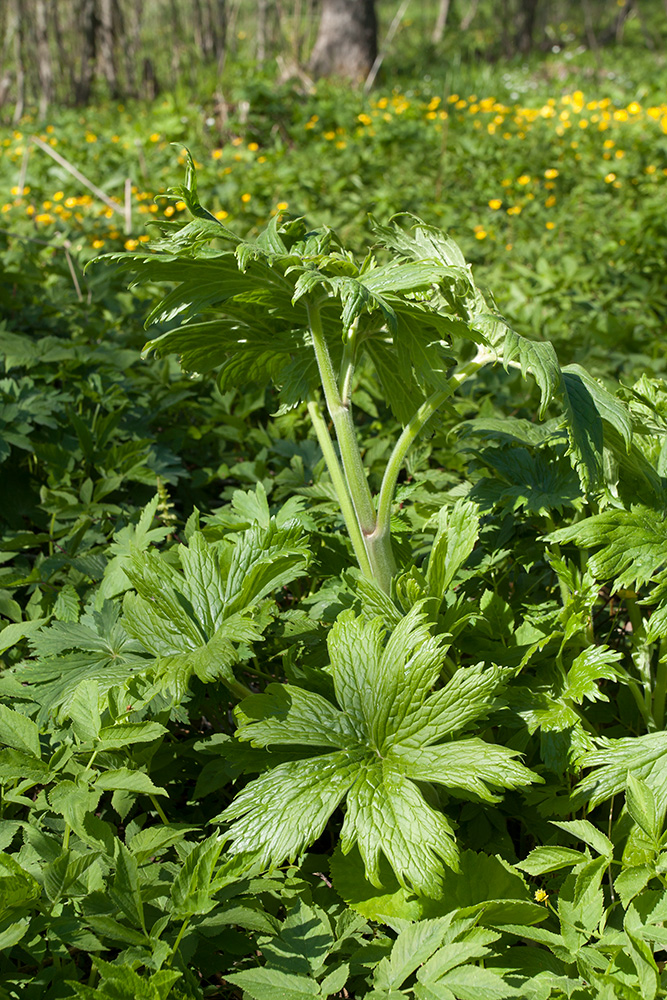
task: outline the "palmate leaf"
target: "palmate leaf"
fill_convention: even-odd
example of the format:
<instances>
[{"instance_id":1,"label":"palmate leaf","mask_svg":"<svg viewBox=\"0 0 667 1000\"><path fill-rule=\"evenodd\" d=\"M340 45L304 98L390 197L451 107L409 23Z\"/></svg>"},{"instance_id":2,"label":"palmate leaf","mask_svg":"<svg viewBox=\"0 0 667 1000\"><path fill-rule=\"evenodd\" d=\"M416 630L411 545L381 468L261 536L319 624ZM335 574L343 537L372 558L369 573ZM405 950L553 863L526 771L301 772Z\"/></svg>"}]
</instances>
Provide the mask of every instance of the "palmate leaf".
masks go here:
<instances>
[{"instance_id":1,"label":"palmate leaf","mask_svg":"<svg viewBox=\"0 0 667 1000\"><path fill-rule=\"evenodd\" d=\"M598 748L581 756L580 766L594 768L582 780L572 793L573 801L579 803L589 801L591 808L626 790L629 775L644 782L651 792L660 811L664 811L667 806L667 731L650 733L639 737L598 740Z\"/></svg>"},{"instance_id":2,"label":"palmate leaf","mask_svg":"<svg viewBox=\"0 0 667 1000\"><path fill-rule=\"evenodd\" d=\"M655 510L637 504L631 510L619 509L609 509L568 527L556 530L547 536L547 541L561 543L573 542L586 549L596 549L589 556L589 568L598 581L613 581L614 588L640 588L648 582L661 578L667 565L667 522L662 514Z\"/></svg>"},{"instance_id":3,"label":"palmate leaf","mask_svg":"<svg viewBox=\"0 0 667 1000\"><path fill-rule=\"evenodd\" d=\"M444 865L455 868L458 860L453 831L446 817L426 803L418 783L433 781L462 796L494 802L497 789L517 787L535 779L516 759L516 752L472 738L455 740L454 735L488 712L503 681L501 670L478 667L459 670L447 686L431 694L442 664L444 639L431 637L421 605L416 605L386 640L381 620L357 618L351 612L342 613L330 633L328 643L337 705L310 691L288 685L271 685L264 694L247 698L237 708L238 738L257 747L301 746L304 759L280 764L250 783L218 818L230 824L229 834L234 852L255 851L264 864L294 857L320 835L331 813L345 798L346 808L340 843L345 853L357 844L369 879L379 886L382 855L388 860L400 884L419 893L436 894Z\"/></svg>"},{"instance_id":4,"label":"palmate leaf","mask_svg":"<svg viewBox=\"0 0 667 1000\"><path fill-rule=\"evenodd\" d=\"M179 698L193 674L206 682L219 679L233 688L235 683L232 667L249 656L252 643L261 640L269 618L258 605L272 592L304 574L309 555L298 527L279 528L272 519L266 529L255 525L237 536L235 542L208 543L200 531L191 533L188 546L181 545L177 549L183 572L179 573L165 558L154 552L136 551L125 571L137 592L126 594L124 602L124 624L128 632L159 660L158 674Z\"/></svg>"}]
</instances>

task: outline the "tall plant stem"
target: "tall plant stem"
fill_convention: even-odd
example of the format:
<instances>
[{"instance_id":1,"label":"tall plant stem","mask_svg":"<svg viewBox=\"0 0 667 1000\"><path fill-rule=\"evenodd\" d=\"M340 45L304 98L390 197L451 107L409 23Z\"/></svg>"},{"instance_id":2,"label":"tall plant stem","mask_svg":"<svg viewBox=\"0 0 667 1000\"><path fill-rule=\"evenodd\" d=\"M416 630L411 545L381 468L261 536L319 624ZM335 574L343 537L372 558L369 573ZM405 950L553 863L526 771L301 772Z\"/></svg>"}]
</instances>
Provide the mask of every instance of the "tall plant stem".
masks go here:
<instances>
[{"instance_id":1,"label":"tall plant stem","mask_svg":"<svg viewBox=\"0 0 667 1000\"><path fill-rule=\"evenodd\" d=\"M389 533L378 534L376 530L376 513L357 440L349 401L342 399L323 331L319 307L311 302L308 306L310 330L326 404L335 429L348 493L354 512L356 524L361 535L366 556L364 562L357 556L362 572L367 561L370 569L369 576L388 594L395 566ZM356 531L352 531L351 536L356 551Z\"/></svg>"},{"instance_id":2,"label":"tall plant stem","mask_svg":"<svg viewBox=\"0 0 667 1000\"><path fill-rule=\"evenodd\" d=\"M330 434L319 405L315 400L311 398L306 405L334 487L348 533L350 537L356 557L363 575L370 579L373 575L362 535L348 489Z\"/></svg>"},{"instance_id":3,"label":"tall plant stem","mask_svg":"<svg viewBox=\"0 0 667 1000\"><path fill-rule=\"evenodd\" d=\"M350 406L342 400L322 327L320 311L318 306L309 303L308 309L310 328L316 358L327 407L334 425L341 455L342 463L350 494L361 530L365 535L374 532L376 521L375 508L357 442Z\"/></svg>"},{"instance_id":4,"label":"tall plant stem","mask_svg":"<svg viewBox=\"0 0 667 1000\"><path fill-rule=\"evenodd\" d=\"M393 450L386 467L379 495L376 531L377 535L389 534L391 510L399 473L409 450L429 420L459 385L490 361L494 360L494 356L481 349L471 361L461 366L449 379L449 387L434 393L424 402L405 427Z\"/></svg>"}]
</instances>

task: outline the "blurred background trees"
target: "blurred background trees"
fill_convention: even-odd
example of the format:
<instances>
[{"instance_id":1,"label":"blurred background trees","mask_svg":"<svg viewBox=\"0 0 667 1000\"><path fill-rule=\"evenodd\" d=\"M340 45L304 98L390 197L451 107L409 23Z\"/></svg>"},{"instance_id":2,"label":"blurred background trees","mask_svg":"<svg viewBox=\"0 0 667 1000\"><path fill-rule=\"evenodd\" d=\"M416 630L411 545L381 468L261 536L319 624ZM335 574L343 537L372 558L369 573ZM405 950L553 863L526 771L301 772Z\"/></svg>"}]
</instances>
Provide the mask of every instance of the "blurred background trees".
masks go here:
<instances>
[{"instance_id":1,"label":"blurred background trees","mask_svg":"<svg viewBox=\"0 0 667 1000\"><path fill-rule=\"evenodd\" d=\"M662 45L646 21L667 15L665 0L395 0L141 0L4 0L0 5L0 113L5 120L18 120L29 105L43 117L52 102L84 105L103 96L114 99L153 98L162 88L189 87L195 94L205 72L207 80L220 80L230 63L251 73L253 64L275 63L278 77L297 76L305 83L321 75L334 75L362 82L390 45L395 65L403 53L418 46L423 63L466 57L479 60L520 57L569 45L581 45L593 50L621 43L628 24L634 22L649 49Z\"/></svg>"}]
</instances>

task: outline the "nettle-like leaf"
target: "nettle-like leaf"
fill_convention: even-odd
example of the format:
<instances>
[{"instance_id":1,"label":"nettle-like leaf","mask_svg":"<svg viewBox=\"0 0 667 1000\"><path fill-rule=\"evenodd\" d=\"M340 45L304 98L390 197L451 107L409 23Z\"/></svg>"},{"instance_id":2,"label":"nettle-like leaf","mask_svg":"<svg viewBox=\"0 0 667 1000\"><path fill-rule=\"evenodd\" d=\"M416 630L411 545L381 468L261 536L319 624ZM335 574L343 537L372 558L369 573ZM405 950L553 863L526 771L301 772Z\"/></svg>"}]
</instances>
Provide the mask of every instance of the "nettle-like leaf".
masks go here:
<instances>
[{"instance_id":1,"label":"nettle-like leaf","mask_svg":"<svg viewBox=\"0 0 667 1000\"><path fill-rule=\"evenodd\" d=\"M570 526L556 530L546 537L548 541L559 543L573 542L586 549L594 549L589 558L589 566L596 579L602 581L613 581L614 588L640 588L648 582L664 577L667 566L667 521L662 513L641 505L636 505L631 510L619 509L609 509Z\"/></svg>"},{"instance_id":2,"label":"nettle-like leaf","mask_svg":"<svg viewBox=\"0 0 667 1000\"><path fill-rule=\"evenodd\" d=\"M12 676L24 686L25 695L40 705L38 721L43 723L55 709L63 714L67 712L77 687L84 681L98 682L100 693L106 693L112 686L123 684L147 668L148 664L143 648L128 634L119 618L120 605L106 600L98 611L88 606L79 622L55 622L48 626L42 626L30 640L35 659L25 660L11 670Z\"/></svg>"},{"instance_id":3,"label":"nettle-like leaf","mask_svg":"<svg viewBox=\"0 0 667 1000\"><path fill-rule=\"evenodd\" d=\"M320 314L324 336L334 361L346 339L356 356L360 350L370 356L392 409L400 420L406 422L431 391L448 389L448 371L454 360L450 348L454 337L486 342L480 323L472 326L463 304L473 288L471 272L457 247L442 234L413 219L415 236L403 232L398 224L376 230L381 250L401 246L400 256L382 264L370 253L357 262L330 228L308 231L305 221L274 218L254 240L238 238L199 204L193 159L186 153L185 201L193 221L152 244L150 251L106 255L139 282L170 282L172 286L148 317L147 323L167 323L170 328L147 343L146 351L178 354L184 368L202 373L218 369L221 387L252 381L270 381L285 389L284 405L292 406L320 384L310 350L310 309L314 304Z\"/></svg>"},{"instance_id":4,"label":"nettle-like leaf","mask_svg":"<svg viewBox=\"0 0 667 1000\"><path fill-rule=\"evenodd\" d=\"M237 684L231 667L249 657L252 643L263 638L263 631L270 619L261 605L268 595L305 573L309 555L299 528L290 526L279 528L272 521L267 528L253 527L238 535L234 542L208 542L199 530L191 533L188 546L182 545L177 548L182 574L163 556L151 551L135 551L125 571L136 591L126 595L124 602L124 625L128 632L159 660L158 673L177 696L182 695L192 674L206 682L218 679L234 689Z\"/></svg>"},{"instance_id":5,"label":"nettle-like leaf","mask_svg":"<svg viewBox=\"0 0 667 1000\"><path fill-rule=\"evenodd\" d=\"M321 834L330 815L345 799L345 817L341 833L341 848L346 854L356 843L370 881L379 887L381 855L385 855L401 884L419 893L436 894L444 865L455 869L459 860L453 830L444 814L427 803L419 785L430 782L464 798L496 802L498 789L519 787L538 779L515 759L518 752L460 734L466 727L487 715L504 680L500 668L477 666L460 669L446 686L432 693L445 656L441 639L429 635L422 606L417 605L398 625L386 642L381 619L368 620L344 611L331 630L328 642L337 705L317 694L291 685L269 685L265 693L250 697L237 706L238 738L260 748L301 746L304 759L279 764L246 786L218 819L231 823L229 834L234 852L254 852L265 865L295 857Z\"/></svg>"},{"instance_id":6,"label":"nettle-like leaf","mask_svg":"<svg viewBox=\"0 0 667 1000\"><path fill-rule=\"evenodd\" d=\"M661 812L667 808L667 731L649 733L639 737L627 737L616 739L599 739L597 749L583 755L579 765L594 769L583 778L572 794L576 803L588 801L592 807L627 789L629 776L643 781L654 797Z\"/></svg>"}]
</instances>

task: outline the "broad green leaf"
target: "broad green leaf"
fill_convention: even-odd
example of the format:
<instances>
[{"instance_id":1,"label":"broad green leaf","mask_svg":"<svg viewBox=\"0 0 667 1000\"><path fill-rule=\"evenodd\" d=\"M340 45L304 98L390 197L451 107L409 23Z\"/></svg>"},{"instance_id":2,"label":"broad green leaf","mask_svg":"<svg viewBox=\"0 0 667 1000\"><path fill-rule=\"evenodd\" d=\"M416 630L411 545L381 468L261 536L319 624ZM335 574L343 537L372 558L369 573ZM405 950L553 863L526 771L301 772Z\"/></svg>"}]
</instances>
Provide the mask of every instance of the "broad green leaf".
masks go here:
<instances>
[{"instance_id":1,"label":"broad green leaf","mask_svg":"<svg viewBox=\"0 0 667 1000\"><path fill-rule=\"evenodd\" d=\"M136 859L121 841L116 841L116 847L114 859L115 865L115 872L109 895L113 902L130 921L134 926L146 933L143 904L140 888L138 864Z\"/></svg>"},{"instance_id":2,"label":"broad green leaf","mask_svg":"<svg viewBox=\"0 0 667 1000\"><path fill-rule=\"evenodd\" d=\"M319 984L313 978L285 973L279 970L260 967L224 976L226 980L242 989L244 993L256 1000L306 1000L310 998L320 996Z\"/></svg>"},{"instance_id":3,"label":"broad green leaf","mask_svg":"<svg viewBox=\"0 0 667 1000\"><path fill-rule=\"evenodd\" d=\"M639 588L656 577L659 570L667 565L667 523L660 512L638 505L629 510L611 508L568 527L556 530L547 536L547 541L559 543L573 542L587 549L596 549L589 556L589 566L596 579L603 581L612 581L615 589Z\"/></svg>"},{"instance_id":4,"label":"broad green leaf","mask_svg":"<svg viewBox=\"0 0 667 1000\"><path fill-rule=\"evenodd\" d=\"M613 855L614 849L612 843L607 836L600 831L588 820L574 820L572 821L551 821L553 825L569 833L578 840L582 841L590 847L598 854L609 860Z\"/></svg>"},{"instance_id":5,"label":"broad green leaf","mask_svg":"<svg viewBox=\"0 0 667 1000\"><path fill-rule=\"evenodd\" d=\"M24 907L30 907L39 898L41 891L39 884L32 874L23 869L13 856L8 854L0 854L0 917L4 918L10 911L15 911Z\"/></svg>"},{"instance_id":6,"label":"broad green leaf","mask_svg":"<svg viewBox=\"0 0 667 1000\"><path fill-rule=\"evenodd\" d=\"M69 711L72 722L72 726L76 735L82 742L93 741L97 738L101 727L101 718L99 708L99 685L95 679L84 681L78 685L70 702Z\"/></svg>"},{"instance_id":7,"label":"broad green leaf","mask_svg":"<svg viewBox=\"0 0 667 1000\"><path fill-rule=\"evenodd\" d=\"M570 445L569 451L573 464L577 471L584 489L592 489L598 485L602 474L602 456L604 441L603 423L587 381L583 380L577 371L563 371L561 383L565 417Z\"/></svg>"},{"instance_id":8,"label":"broad green leaf","mask_svg":"<svg viewBox=\"0 0 667 1000\"><path fill-rule=\"evenodd\" d=\"M562 692L562 697L569 698L581 705L585 698L591 701L608 700L606 695L601 692L596 682L600 679L615 680L618 676L618 672L614 665L622 656L620 652L602 645L588 647L575 658L567 674L565 685Z\"/></svg>"},{"instance_id":9,"label":"broad green leaf","mask_svg":"<svg viewBox=\"0 0 667 1000\"><path fill-rule=\"evenodd\" d=\"M323 969L325 960L334 946L335 941L330 922L324 910L317 906L311 905L299 898L288 910L285 919L281 922L278 933L273 935L271 940L262 945L262 952L269 968L293 974L316 975Z\"/></svg>"},{"instance_id":10,"label":"broad green leaf","mask_svg":"<svg viewBox=\"0 0 667 1000\"><path fill-rule=\"evenodd\" d=\"M418 785L422 780L440 783L460 794L495 801L497 788L516 787L530 782L535 776L515 760L516 752L473 739L431 746L489 711L490 695L502 682L496 669L462 668L443 690L430 694L443 662L442 640L430 637L421 605L416 605L385 641L382 621L342 613L328 636L331 666L338 705L289 685L283 690L272 685L265 694L248 698L237 709L239 738L263 746L341 747L334 753L282 763L247 786L219 818L232 821L230 835L235 852L256 850L263 864L292 858L318 835L335 807L347 796L341 843L344 853L357 844L370 882L379 887L382 854L390 863L401 885L422 894L437 894L444 866L457 867L457 853L451 827L444 815L428 806Z\"/></svg>"},{"instance_id":11,"label":"broad green leaf","mask_svg":"<svg viewBox=\"0 0 667 1000\"><path fill-rule=\"evenodd\" d=\"M657 844L661 831L661 825L659 821L655 798L651 789L647 784L636 777L632 773L628 773L626 791L626 807L632 818L644 832L648 838Z\"/></svg>"},{"instance_id":12,"label":"broad green leaf","mask_svg":"<svg viewBox=\"0 0 667 1000\"><path fill-rule=\"evenodd\" d=\"M654 1000L660 987L661 973L649 946L642 936L642 921L632 902L626 912L623 924L628 943L627 950L636 970L641 992L642 1000Z\"/></svg>"},{"instance_id":13,"label":"broad green leaf","mask_svg":"<svg viewBox=\"0 0 667 1000\"><path fill-rule=\"evenodd\" d=\"M7 951L20 942L26 935L30 927L31 919L28 915L17 919L13 916L9 917L11 918L0 921L0 950ZM2 998L2 1000L11 1000L11 995L7 992Z\"/></svg>"},{"instance_id":14,"label":"broad green leaf","mask_svg":"<svg viewBox=\"0 0 667 1000\"><path fill-rule=\"evenodd\" d=\"M451 921L451 916L430 920L423 920L401 931L394 944L390 956L379 963L374 974L374 985L379 988L392 989L401 987L406 979L428 960L440 946Z\"/></svg>"},{"instance_id":15,"label":"broad green leaf","mask_svg":"<svg viewBox=\"0 0 667 1000\"><path fill-rule=\"evenodd\" d=\"M150 795L168 795L163 789L155 785L148 775L143 772L126 768L119 768L105 771L96 778L94 785L96 789L105 791L110 790L119 790Z\"/></svg>"},{"instance_id":16,"label":"broad green leaf","mask_svg":"<svg viewBox=\"0 0 667 1000\"><path fill-rule=\"evenodd\" d=\"M582 757L581 764L594 769L578 784L572 794L577 801L589 801L591 808L626 789L628 773L645 782L653 794L657 809L661 814L667 805L667 732L656 732L637 737L626 737L613 740L607 739L598 741L598 749L588 752Z\"/></svg>"},{"instance_id":17,"label":"broad green leaf","mask_svg":"<svg viewBox=\"0 0 667 1000\"><path fill-rule=\"evenodd\" d=\"M129 841L128 846L132 854L136 856L137 862L141 864L153 857L159 857L171 847L182 842L187 833L194 832L199 828L182 824L170 824L170 826L149 826L135 833Z\"/></svg>"},{"instance_id":18,"label":"broad green leaf","mask_svg":"<svg viewBox=\"0 0 667 1000\"><path fill-rule=\"evenodd\" d=\"M151 721L136 723L120 723L102 728L99 733L99 749L107 750L118 749L138 743L148 743L159 739L168 731L166 727L159 723Z\"/></svg>"},{"instance_id":19,"label":"broad green leaf","mask_svg":"<svg viewBox=\"0 0 667 1000\"><path fill-rule=\"evenodd\" d=\"M439 979L435 985L439 987L445 986L459 1000L479 1000L483 997L487 1000L503 1000L510 997L521 997L521 992L517 989L504 981L500 976L489 970L470 965L452 970Z\"/></svg>"},{"instance_id":20,"label":"broad green leaf","mask_svg":"<svg viewBox=\"0 0 667 1000\"><path fill-rule=\"evenodd\" d=\"M174 881L171 892L171 898L173 906L173 915L175 919L184 920L198 914L208 913L216 905L214 895L216 888L213 882L214 868L222 850L223 840L215 834L194 847L185 860Z\"/></svg>"},{"instance_id":21,"label":"broad green leaf","mask_svg":"<svg viewBox=\"0 0 667 1000\"><path fill-rule=\"evenodd\" d=\"M98 592L97 602L117 596L132 586L124 570L129 563L133 551L145 551L149 546L162 540L169 534L169 528L162 526L151 527L156 515L160 495L156 495L142 510L137 524L129 524L116 532L109 548L109 558Z\"/></svg>"},{"instance_id":22,"label":"broad green leaf","mask_svg":"<svg viewBox=\"0 0 667 1000\"><path fill-rule=\"evenodd\" d=\"M425 897L418 897L399 883L391 867L383 855L379 859L379 880L381 884L379 888L371 883L367 878L364 864L357 847L353 847L344 855L338 846L330 859L330 870L334 887L346 904L367 918L382 922L390 922L395 918L412 921L420 920L424 915L424 905Z\"/></svg>"},{"instance_id":23,"label":"broad green leaf","mask_svg":"<svg viewBox=\"0 0 667 1000\"><path fill-rule=\"evenodd\" d=\"M516 867L529 874L535 876L580 864L586 860L586 856L581 852L574 849L554 846L542 846L534 848L524 861L517 863Z\"/></svg>"},{"instance_id":24,"label":"broad green leaf","mask_svg":"<svg viewBox=\"0 0 667 1000\"><path fill-rule=\"evenodd\" d=\"M444 786L463 796L493 802L501 798L491 789L520 787L535 779L531 771L514 759L519 751L487 743L477 738L456 740L452 743L416 749L397 747L395 751L403 772L416 781L430 781Z\"/></svg>"},{"instance_id":25,"label":"broad green leaf","mask_svg":"<svg viewBox=\"0 0 667 1000\"><path fill-rule=\"evenodd\" d=\"M380 886L379 861L381 852L387 857L400 883L419 893L438 895L443 862L454 869L458 864L458 852L455 845L453 829L444 815L429 806L414 783L402 773L401 765L390 758L376 764L371 762L361 768L347 796L347 809L341 833L341 846L344 853L356 844L362 857L369 880L376 886Z\"/></svg>"},{"instance_id":26,"label":"broad green leaf","mask_svg":"<svg viewBox=\"0 0 667 1000\"><path fill-rule=\"evenodd\" d=\"M291 526L280 530L272 520L267 528L254 526L241 533L233 546L207 542L200 531L190 534L188 546L179 546L178 553L183 569L181 576L168 561L153 552L136 552L126 570L138 593L124 596L125 628L158 659L158 677L181 698L193 673L205 682L221 679L233 687L235 683L232 667L251 655L251 643L262 639L268 618L261 618L254 607L270 593L301 575L305 570L308 554L301 538L301 528Z\"/></svg>"},{"instance_id":27,"label":"broad green leaf","mask_svg":"<svg viewBox=\"0 0 667 1000\"><path fill-rule=\"evenodd\" d=\"M430 595L442 598L451 585L456 574L472 551L479 533L479 517L476 506L467 500L458 500L452 509L444 508L439 512L437 520L437 531L429 559L426 577Z\"/></svg>"},{"instance_id":28,"label":"broad green leaf","mask_svg":"<svg viewBox=\"0 0 667 1000\"><path fill-rule=\"evenodd\" d=\"M238 737L249 741L252 746L269 746L273 744L344 748L358 743L358 736L349 718L336 709L330 702L318 694L287 684L269 684L263 694L253 696L240 703L236 711Z\"/></svg>"},{"instance_id":29,"label":"broad green leaf","mask_svg":"<svg viewBox=\"0 0 667 1000\"><path fill-rule=\"evenodd\" d=\"M229 834L234 852L256 853L261 863L266 866L272 861L296 858L303 849L321 835L329 818L345 796L354 781L358 767L358 755L339 752L304 760L282 763L246 786L215 821L234 821Z\"/></svg>"},{"instance_id":30,"label":"broad green leaf","mask_svg":"<svg viewBox=\"0 0 667 1000\"><path fill-rule=\"evenodd\" d=\"M0 750L0 781L4 782L19 781L27 781L46 784L51 776L49 766L41 760L29 753L25 753L21 751L12 749Z\"/></svg>"},{"instance_id":31,"label":"broad green leaf","mask_svg":"<svg viewBox=\"0 0 667 1000\"><path fill-rule=\"evenodd\" d=\"M630 903L647 885L650 880L654 875L654 870L652 866L647 864L642 864L623 868L614 881L614 887L620 898L624 908L627 909Z\"/></svg>"},{"instance_id":32,"label":"broad green leaf","mask_svg":"<svg viewBox=\"0 0 667 1000\"><path fill-rule=\"evenodd\" d=\"M43 618L30 621L8 624L0 632L0 653L4 653L9 649L25 638L33 638L40 630L48 619Z\"/></svg>"},{"instance_id":33,"label":"broad green leaf","mask_svg":"<svg viewBox=\"0 0 667 1000\"><path fill-rule=\"evenodd\" d=\"M9 708L5 705L0 704L0 744L25 752L37 758L41 758L41 752L38 726L26 716Z\"/></svg>"},{"instance_id":34,"label":"broad green leaf","mask_svg":"<svg viewBox=\"0 0 667 1000\"><path fill-rule=\"evenodd\" d=\"M633 436L632 417L626 404L609 393L599 381L591 376L581 365L572 364L562 368L563 375L566 382L572 378L579 380L589 394L602 420L609 424L619 435L625 446L626 450L630 448Z\"/></svg>"},{"instance_id":35,"label":"broad green leaf","mask_svg":"<svg viewBox=\"0 0 667 1000\"><path fill-rule=\"evenodd\" d=\"M507 367L512 364L520 368L523 378L529 373L534 377L540 389L541 399L539 416L543 417L550 402L562 387L562 377L555 351L551 343L530 341L508 328L504 328L503 363Z\"/></svg>"}]
</instances>

